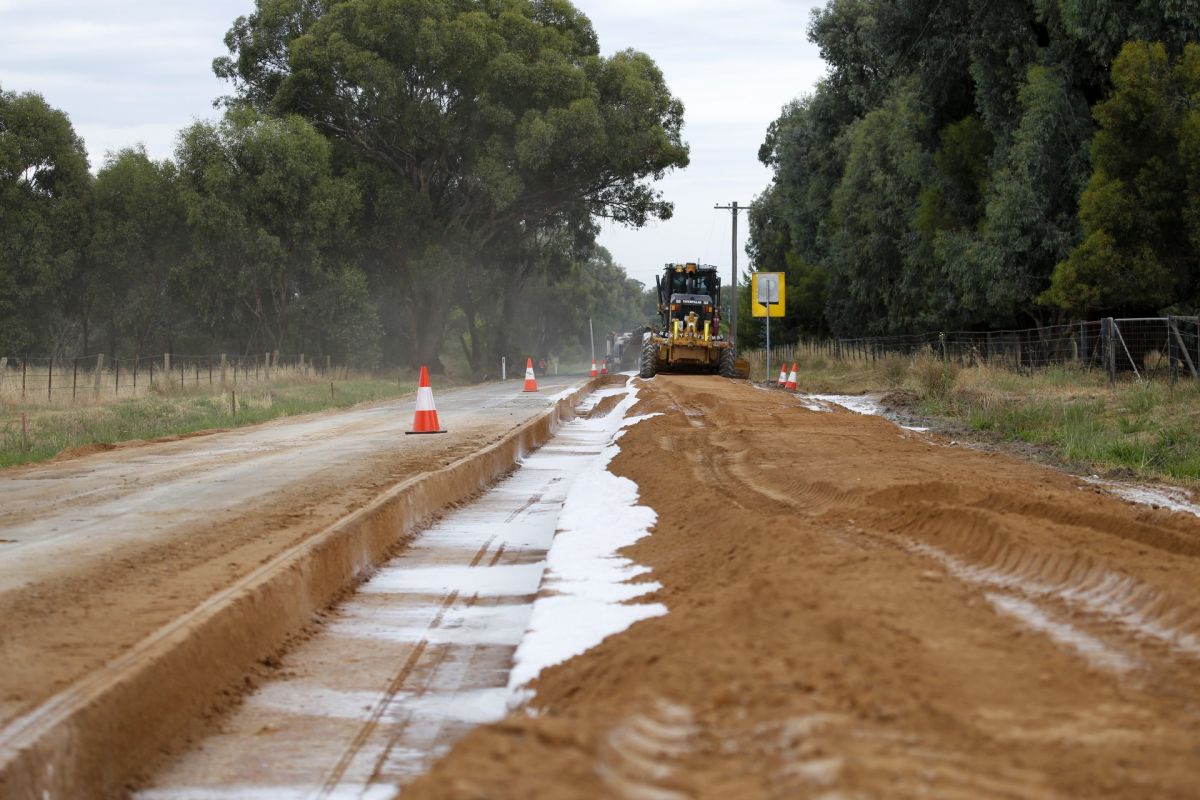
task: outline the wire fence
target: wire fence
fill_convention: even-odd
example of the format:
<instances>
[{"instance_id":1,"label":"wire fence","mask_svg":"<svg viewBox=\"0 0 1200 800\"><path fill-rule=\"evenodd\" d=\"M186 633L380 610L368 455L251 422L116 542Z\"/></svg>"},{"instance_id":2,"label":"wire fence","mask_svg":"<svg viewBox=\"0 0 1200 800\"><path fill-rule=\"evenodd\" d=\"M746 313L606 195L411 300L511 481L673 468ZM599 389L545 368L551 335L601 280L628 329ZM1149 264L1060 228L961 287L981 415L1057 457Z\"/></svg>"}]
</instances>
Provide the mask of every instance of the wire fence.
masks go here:
<instances>
[{"instance_id":1,"label":"wire fence","mask_svg":"<svg viewBox=\"0 0 1200 800\"><path fill-rule=\"evenodd\" d=\"M60 405L190 391L221 392L245 385L314 378L329 379L349 369L342 365L334 365L328 356L314 360L302 354L290 355L266 353L257 355L194 355L176 354L112 359L104 355L59 358L47 356L0 357L0 403L42 403Z\"/></svg>"},{"instance_id":2,"label":"wire fence","mask_svg":"<svg viewBox=\"0 0 1200 800\"><path fill-rule=\"evenodd\" d=\"M1170 316L1147 318L1113 318L1028 329L981 332L946 331L910 335L804 340L794 345L772 348L771 361L773 369L802 357L823 357L839 361L874 362L884 358L909 357L927 351L946 361L965 366L983 365L1028 374L1051 367L1103 372L1112 383L1122 380L1152 381L1188 379L1200 380L1200 316ZM754 374L764 374L767 354L760 350L746 353Z\"/></svg>"}]
</instances>

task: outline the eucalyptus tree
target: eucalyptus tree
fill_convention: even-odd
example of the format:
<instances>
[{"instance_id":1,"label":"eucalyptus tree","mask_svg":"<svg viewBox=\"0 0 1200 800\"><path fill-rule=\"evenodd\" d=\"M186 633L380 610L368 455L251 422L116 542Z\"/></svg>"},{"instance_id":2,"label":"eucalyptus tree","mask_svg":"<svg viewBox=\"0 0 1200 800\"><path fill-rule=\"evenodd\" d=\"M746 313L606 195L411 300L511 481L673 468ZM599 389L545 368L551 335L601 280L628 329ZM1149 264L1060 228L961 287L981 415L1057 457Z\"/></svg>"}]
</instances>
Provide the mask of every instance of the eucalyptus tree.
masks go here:
<instances>
[{"instance_id":1,"label":"eucalyptus tree","mask_svg":"<svg viewBox=\"0 0 1200 800\"><path fill-rule=\"evenodd\" d=\"M565 220L573 224L600 215L634 227L671 214L671 207L648 182L688 162L681 136L683 109L649 56L627 49L602 57L595 32L586 17L565 0L258 0L255 12L236 21L226 38L231 55L214 63L217 74L232 80L240 100L277 114L299 113L377 172L387 184L386 211L375 220L386 227L390 245L378 276L384 292L407 309L411 360L440 368L439 355L451 316L472 270L504 268L488 252L518 231L532 236Z\"/></svg>"},{"instance_id":2,"label":"eucalyptus tree","mask_svg":"<svg viewBox=\"0 0 1200 800\"><path fill-rule=\"evenodd\" d=\"M351 220L359 202L358 190L349 180L332 176L330 143L307 122L298 116L266 117L246 108L229 111L219 124L199 122L181 132L177 152L180 189L192 238L191 253L180 280L198 315L218 334L226 333L253 350L283 350L302 325L305 307L332 287L342 286L346 291L334 294L344 300L358 298L362 306L348 310L341 318L365 313L365 288L344 257Z\"/></svg>"},{"instance_id":3,"label":"eucalyptus tree","mask_svg":"<svg viewBox=\"0 0 1200 800\"><path fill-rule=\"evenodd\" d=\"M48 322L58 307L56 293L78 268L85 235L87 205L91 182L84 143L76 134L66 114L49 106L39 94L0 91L0 353L17 354L45 340Z\"/></svg>"},{"instance_id":4,"label":"eucalyptus tree","mask_svg":"<svg viewBox=\"0 0 1200 800\"><path fill-rule=\"evenodd\" d=\"M831 0L813 15L808 33L830 68L812 92L788 105L767 133L760 157L775 174L751 214L751 255L756 266L828 272L826 315L832 329L849 332L940 326L994 327L1050 321L1067 310L1092 312L1117 299L1136 304L1197 303L1192 249L1200 208L1190 166L1200 139L1186 121L1198 99L1183 87L1189 49L1200 40L1200 7L1195 0L1034 0L1028 3L996 3L989 0ZM1129 40L1159 42L1163 58L1182 66L1151 69L1138 88L1121 88ZM1136 112L1144 104L1143 132L1115 125L1114 114ZM1138 165L1122 173L1107 165L1109 142ZM1154 92L1170 94L1171 115L1155 111ZM1148 90L1165 81L1175 88Z\"/></svg>"},{"instance_id":5,"label":"eucalyptus tree","mask_svg":"<svg viewBox=\"0 0 1200 800\"><path fill-rule=\"evenodd\" d=\"M171 160L156 161L148 157L143 146L127 148L108 155L94 182L91 235L88 245L88 261L93 267L85 286L97 304L108 331L110 353L117 356L118 340L124 338L135 355L153 352L170 341L170 331L187 313L172 288L189 249L185 210L179 190L177 169Z\"/></svg>"},{"instance_id":6,"label":"eucalyptus tree","mask_svg":"<svg viewBox=\"0 0 1200 800\"><path fill-rule=\"evenodd\" d=\"M1200 305L1200 140L1197 135L1200 130L1200 46L1188 45L1174 65L1164 44L1139 41L1126 43L1112 67L1114 94L1093 109L1099 128L1091 145L1093 170L1078 211L1085 237L1057 267L1051 287L1041 298L1044 303L1083 313L1123 308L1131 312L1153 312L1178 302L1190 313Z\"/></svg>"}]
</instances>

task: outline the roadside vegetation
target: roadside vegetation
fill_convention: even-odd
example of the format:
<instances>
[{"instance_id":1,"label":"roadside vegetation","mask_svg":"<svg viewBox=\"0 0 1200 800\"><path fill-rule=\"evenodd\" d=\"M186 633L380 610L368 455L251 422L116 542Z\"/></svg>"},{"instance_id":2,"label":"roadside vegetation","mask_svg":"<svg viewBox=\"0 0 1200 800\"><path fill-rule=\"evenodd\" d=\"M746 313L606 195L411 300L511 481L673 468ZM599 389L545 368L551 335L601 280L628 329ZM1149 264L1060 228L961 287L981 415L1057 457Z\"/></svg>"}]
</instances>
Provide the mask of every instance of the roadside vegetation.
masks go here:
<instances>
[{"instance_id":1,"label":"roadside vegetation","mask_svg":"<svg viewBox=\"0 0 1200 800\"><path fill-rule=\"evenodd\" d=\"M653 181L688 164L681 105L650 56L610 41L603 49L590 21L568 2L349 0L335 3L257 0L232 23L213 70L230 88L219 120L195 122L179 132L174 158L155 160L133 142L94 164L66 112L51 106L37 92L0 91L0 357L106 355L111 360L161 353L298 353L362 369L427 365L435 375L460 355L477 375L526 357L582 359L592 321L597 336L644 321L648 294L596 241L601 219L636 228L671 216L672 206Z\"/></svg>"},{"instance_id":2,"label":"roadside vegetation","mask_svg":"<svg viewBox=\"0 0 1200 800\"><path fill-rule=\"evenodd\" d=\"M218 394L164 390L140 397L71 407L40 404L6 404L0 422L0 467L49 460L67 451L91 452L123 443L189 435L198 432L246 426L285 417L389 399L415 391L416 382L409 374L399 378L359 377L333 382L299 380L249 386ZM438 385L453 385L453 381L442 381Z\"/></svg>"},{"instance_id":3,"label":"roadside vegetation","mask_svg":"<svg viewBox=\"0 0 1200 800\"><path fill-rule=\"evenodd\" d=\"M1078 375L1051 372L1034 378L998 375L983 368L973 368L960 375L961 386L956 386L944 400L923 403L930 414L960 422L973 431L991 432L1008 441L1019 441L1050 446L1059 458L1105 470L1129 470L1133 475L1190 482L1200 479L1200 389L1191 381L1172 387L1166 384L1126 383L1110 391L1102 379L1081 383Z\"/></svg>"},{"instance_id":4,"label":"roadside vegetation","mask_svg":"<svg viewBox=\"0 0 1200 800\"><path fill-rule=\"evenodd\" d=\"M857 337L941 330L1009 330L1082 318L1193 315L1200 306L1198 273L1200 186L1200 19L1193 7L1165 1L1071 0L994 4L987 0L830 0L810 16L808 39L818 46L829 71L810 89L803 88L768 130L758 156L774 177L749 210L751 268L787 272L787 315L773 332L783 344L801 335ZM754 321L744 316L739 335L758 336Z\"/></svg>"},{"instance_id":5,"label":"roadside vegetation","mask_svg":"<svg viewBox=\"0 0 1200 800\"><path fill-rule=\"evenodd\" d=\"M797 364L799 389L806 392L849 394L883 392L892 405L946 426L997 440L1043 446L1058 459L1098 472L1170 481L1190 485L1200 481L1200 384L1182 379L1177 384L1121 382L1111 389L1103 372L1056 368L1025 375L991 367L949 365L928 350L910 357L890 356L875 362L831 359L825 356L801 355Z\"/></svg>"}]
</instances>

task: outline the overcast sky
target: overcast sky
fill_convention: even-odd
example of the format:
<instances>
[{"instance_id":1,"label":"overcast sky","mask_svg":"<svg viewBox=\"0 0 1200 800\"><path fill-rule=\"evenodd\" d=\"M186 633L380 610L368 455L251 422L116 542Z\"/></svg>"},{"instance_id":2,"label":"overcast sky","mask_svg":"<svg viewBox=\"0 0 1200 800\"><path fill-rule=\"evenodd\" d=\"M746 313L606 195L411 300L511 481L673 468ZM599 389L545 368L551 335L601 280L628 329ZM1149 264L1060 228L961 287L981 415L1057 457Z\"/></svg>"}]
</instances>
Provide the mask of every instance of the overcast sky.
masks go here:
<instances>
[{"instance_id":1,"label":"overcast sky","mask_svg":"<svg viewBox=\"0 0 1200 800\"><path fill-rule=\"evenodd\" d=\"M804 0L575 0L594 22L604 53L632 47L650 54L663 70L671 90L685 102L685 138L691 146L691 167L666 177L660 187L675 205L674 219L634 231L607 226L599 239L633 277L648 283L664 262L697 259L721 266L728 277L730 256L730 213L712 210L715 204L748 203L766 186L770 173L755 158L766 129L785 103L810 89L824 70L817 51L804 37L810 9L821 4ZM4 90L39 91L50 104L67 112L87 147L95 170L108 152L140 141L155 159L173 155L175 133L195 120L216 117L211 102L229 89L211 73L211 59L225 53L222 38L235 17L251 12L254 0L0 0L0 85ZM745 214L739 220L739 264L744 267Z\"/></svg>"}]
</instances>

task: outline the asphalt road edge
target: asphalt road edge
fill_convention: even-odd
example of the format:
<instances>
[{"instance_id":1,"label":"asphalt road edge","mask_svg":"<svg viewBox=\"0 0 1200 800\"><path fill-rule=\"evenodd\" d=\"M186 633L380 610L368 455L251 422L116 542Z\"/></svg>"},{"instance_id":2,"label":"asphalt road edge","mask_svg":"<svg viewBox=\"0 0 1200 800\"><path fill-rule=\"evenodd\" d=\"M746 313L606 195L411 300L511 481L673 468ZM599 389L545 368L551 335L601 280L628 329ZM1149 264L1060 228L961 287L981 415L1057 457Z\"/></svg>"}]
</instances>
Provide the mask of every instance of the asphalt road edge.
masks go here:
<instances>
[{"instance_id":1,"label":"asphalt road edge","mask_svg":"<svg viewBox=\"0 0 1200 800\"><path fill-rule=\"evenodd\" d=\"M0 730L0 797L27 800L115 796L196 718L215 706L256 664L278 652L288 638L310 623L315 613L329 606L348 588L360 582L405 539L440 510L473 497L509 472L518 460L550 439L583 397L611 380L593 378L493 444L438 470L408 479L382 493L370 503L278 556L74 684Z\"/></svg>"}]
</instances>

